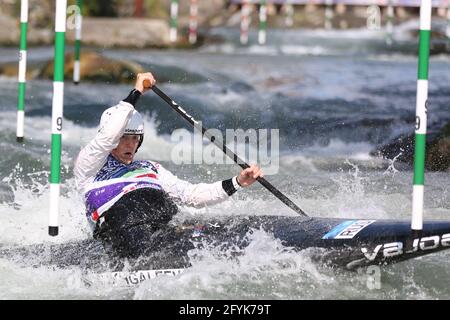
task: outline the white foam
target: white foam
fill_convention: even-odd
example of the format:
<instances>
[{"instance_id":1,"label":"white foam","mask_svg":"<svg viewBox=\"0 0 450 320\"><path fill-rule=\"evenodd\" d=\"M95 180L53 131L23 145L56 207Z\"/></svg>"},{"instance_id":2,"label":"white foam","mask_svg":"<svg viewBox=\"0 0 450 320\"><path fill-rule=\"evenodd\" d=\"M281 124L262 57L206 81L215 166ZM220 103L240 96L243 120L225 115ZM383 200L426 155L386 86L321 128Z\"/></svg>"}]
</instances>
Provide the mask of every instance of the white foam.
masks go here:
<instances>
[{"instance_id":1,"label":"white foam","mask_svg":"<svg viewBox=\"0 0 450 320\"><path fill-rule=\"evenodd\" d=\"M14 204L0 203L0 210L2 214L0 228L0 243L10 245L22 245L47 242L63 243L72 240L87 239L91 234L85 215L85 211L81 196L75 191L73 179L66 181L62 184L63 194L60 198L60 206L59 219L60 223L59 234L56 238L48 236L48 227L50 200L49 187L47 184L43 184L32 178L32 183L25 185L12 173L9 178L14 179ZM46 172L41 173L45 176L49 174ZM8 182L7 178L3 180Z\"/></svg>"},{"instance_id":2,"label":"white foam","mask_svg":"<svg viewBox=\"0 0 450 320\"><path fill-rule=\"evenodd\" d=\"M368 154L373 150L373 146L369 143L365 142L344 142L340 139L332 138L326 146L322 146L317 143L310 147L304 148L303 153L318 156L339 158L343 157L358 160L370 160L373 158Z\"/></svg>"},{"instance_id":3,"label":"white foam","mask_svg":"<svg viewBox=\"0 0 450 320\"><path fill-rule=\"evenodd\" d=\"M255 230L249 235L250 245L244 249L232 248L225 251L219 250L217 246L208 246L190 251L192 266L184 272L173 278L158 278L156 282L150 281L144 282L136 289L134 299L245 299L251 298L268 299L304 297L309 294L302 291L305 282L332 283L331 278L320 272L311 260L306 252L296 253L283 246L279 240L274 239L272 235L262 230ZM286 291L286 279L296 279L299 285L297 288L292 287L291 291Z\"/></svg>"}]
</instances>

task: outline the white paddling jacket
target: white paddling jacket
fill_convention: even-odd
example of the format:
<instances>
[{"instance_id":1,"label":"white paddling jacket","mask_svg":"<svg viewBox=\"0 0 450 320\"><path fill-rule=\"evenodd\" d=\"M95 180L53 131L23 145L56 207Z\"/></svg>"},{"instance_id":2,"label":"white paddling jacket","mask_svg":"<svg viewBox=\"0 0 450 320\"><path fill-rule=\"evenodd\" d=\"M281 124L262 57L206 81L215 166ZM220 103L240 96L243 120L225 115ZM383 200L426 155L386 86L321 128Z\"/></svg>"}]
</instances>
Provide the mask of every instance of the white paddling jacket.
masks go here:
<instances>
[{"instance_id":1,"label":"white paddling jacket","mask_svg":"<svg viewBox=\"0 0 450 320\"><path fill-rule=\"evenodd\" d=\"M164 168L159 163L151 161L134 161L128 165L122 163L112 156L111 152L119 143L134 109L133 104L123 101L113 107L110 119L98 132L93 140L81 150L75 162L74 172L77 188L85 196L86 214L92 228L94 229L100 217L125 194L141 188L151 188L165 191L170 196L183 204L198 207L214 204L225 200L239 188L235 178L213 183L205 183L193 184L180 179Z\"/></svg>"}]
</instances>

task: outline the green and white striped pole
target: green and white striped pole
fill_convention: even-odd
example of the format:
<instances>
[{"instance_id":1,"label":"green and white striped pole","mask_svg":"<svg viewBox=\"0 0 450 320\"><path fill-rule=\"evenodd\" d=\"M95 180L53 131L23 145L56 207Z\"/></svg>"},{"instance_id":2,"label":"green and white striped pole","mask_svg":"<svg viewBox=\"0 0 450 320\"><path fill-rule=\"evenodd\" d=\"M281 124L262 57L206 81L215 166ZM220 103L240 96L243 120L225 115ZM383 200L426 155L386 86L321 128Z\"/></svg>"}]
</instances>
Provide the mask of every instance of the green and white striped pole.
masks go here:
<instances>
[{"instance_id":1,"label":"green and white striped pole","mask_svg":"<svg viewBox=\"0 0 450 320\"><path fill-rule=\"evenodd\" d=\"M395 13L394 12L394 0L388 0L387 14L386 29L386 45L391 46L393 42L393 33L394 17Z\"/></svg>"},{"instance_id":2,"label":"green and white striped pole","mask_svg":"<svg viewBox=\"0 0 450 320\"><path fill-rule=\"evenodd\" d=\"M170 41L172 42L176 42L177 38L177 26L178 6L178 0L173 0L171 1L170 14Z\"/></svg>"},{"instance_id":3,"label":"green and white striped pole","mask_svg":"<svg viewBox=\"0 0 450 320\"><path fill-rule=\"evenodd\" d=\"M266 38L267 20L267 7L266 0L260 0L259 17L259 24L258 43L263 46L266 42Z\"/></svg>"},{"instance_id":4,"label":"green and white striped pole","mask_svg":"<svg viewBox=\"0 0 450 320\"><path fill-rule=\"evenodd\" d=\"M242 3L241 10L241 14L240 35L240 42L243 46L248 44L249 37L248 32L249 34L249 29L251 22L251 16L250 18L251 11L250 0L243 0Z\"/></svg>"},{"instance_id":5,"label":"green and white striped pole","mask_svg":"<svg viewBox=\"0 0 450 320\"><path fill-rule=\"evenodd\" d=\"M28 0L21 0L21 8L20 23L21 27L19 59L18 82L18 96L17 127L16 136L17 142L23 142L24 134L24 112L25 102L26 80L27 53L27 39L28 17Z\"/></svg>"},{"instance_id":6,"label":"green and white striped pole","mask_svg":"<svg viewBox=\"0 0 450 320\"><path fill-rule=\"evenodd\" d=\"M422 0L420 8L420 22L419 45L418 74L416 104L415 144L414 165L413 190L412 209L412 221L411 226L413 235L420 236L423 225L424 189L425 146L426 145L427 113L428 84L429 49L430 45L431 13L432 11L431 0Z\"/></svg>"},{"instance_id":7,"label":"green and white striped pole","mask_svg":"<svg viewBox=\"0 0 450 320\"><path fill-rule=\"evenodd\" d=\"M284 5L283 6L284 12L286 16L285 17L285 24L288 28L289 27L293 26L294 7L291 2L293 1L291 0L286 0Z\"/></svg>"},{"instance_id":8,"label":"green and white striped pole","mask_svg":"<svg viewBox=\"0 0 450 320\"><path fill-rule=\"evenodd\" d=\"M76 15L75 24L75 55L74 66L73 81L75 85L79 84L80 80L80 63L81 41L82 19L82 12L83 0L77 0L77 7L78 7Z\"/></svg>"},{"instance_id":9,"label":"green and white striped pole","mask_svg":"<svg viewBox=\"0 0 450 320\"><path fill-rule=\"evenodd\" d=\"M190 44L194 44L197 42L197 38L198 18L198 5L197 0L190 0L190 9L189 28L189 32L188 36Z\"/></svg>"},{"instance_id":10,"label":"green and white striped pole","mask_svg":"<svg viewBox=\"0 0 450 320\"><path fill-rule=\"evenodd\" d=\"M52 104L52 124L51 147L51 161L50 184L50 204L49 227L49 235L54 236L58 235L59 195L60 197L60 183L61 143L61 137L63 117L64 83L64 60L65 42L66 20L66 14L67 0L56 0L55 42L54 65L53 99Z\"/></svg>"},{"instance_id":11,"label":"green and white striped pole","mask_svg":"<svg viewBox=\"0 0 450 320\"><path fill-rule=\"evenodd\" d=\"M324 26L326 30L328 30L332 29L332 20L334 15L333 10L333 4L334 0L325 0L325 6L326 4L325 11L325 24Z\"/></svg>"},{"instance_id":12,"label":"green and white striped pole","mask_svg":"<svg viewBox=\"0 0 450 320\"><path fill-rule=\"evenodd\" d=\"M447 15L447 20L446 35L449 41L450 44L450 0L446 1L448 2Z\"/></svg>"}]
</instances>

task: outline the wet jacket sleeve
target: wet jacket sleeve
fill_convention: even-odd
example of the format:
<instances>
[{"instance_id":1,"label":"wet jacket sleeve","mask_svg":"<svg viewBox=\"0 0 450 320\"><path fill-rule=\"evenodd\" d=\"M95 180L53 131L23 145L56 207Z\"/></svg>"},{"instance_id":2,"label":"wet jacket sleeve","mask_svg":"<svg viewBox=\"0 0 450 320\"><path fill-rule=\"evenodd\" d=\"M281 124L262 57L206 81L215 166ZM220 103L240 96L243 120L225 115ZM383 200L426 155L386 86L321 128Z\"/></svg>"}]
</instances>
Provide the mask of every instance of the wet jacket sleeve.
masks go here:
<instances>
[{"instance_id":1,"label":"wet jacket sleeve","mask_svg":"<svg viewBox=\"0 0 450 320\"><path fill-rule=\"evenodd\" d=\"M159 164L158 171L161 185L168 194L182 203L186 205L198 208L219 203L229 198L236 190L233 186L232 179L210 183L205 183L193 184L178 178Z\"/></svg>"},{"instance_id":2,"label":"wet jacket sleeve","mask_svg":"<svg viewBox=\"0 0 450 320\"><path fill-rule=\"evenodd\" d=\"M126 126L132 114L134 109L133 105L127 102L122 101L112 108L110 108L112 114L108 122L103 127L99 128L98 132L93 140L81 150L75 162L74 172L76 184L79 190L83 190L87 183L92 182L95 176L105 163L108 156L113 149L117 147L124 132Z\"/></svg>"}]
</instances>

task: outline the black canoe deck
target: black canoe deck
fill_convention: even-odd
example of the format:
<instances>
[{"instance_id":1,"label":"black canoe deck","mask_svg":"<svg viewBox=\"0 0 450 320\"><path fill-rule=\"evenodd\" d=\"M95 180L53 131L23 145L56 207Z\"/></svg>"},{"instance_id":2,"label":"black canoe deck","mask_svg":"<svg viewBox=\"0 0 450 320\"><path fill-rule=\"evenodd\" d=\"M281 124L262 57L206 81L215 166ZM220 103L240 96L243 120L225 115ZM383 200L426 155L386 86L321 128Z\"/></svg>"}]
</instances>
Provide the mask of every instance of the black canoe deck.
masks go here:
<instances>
[{"instance_id":1,"label":"black canoe deck","mask_svg":"<svg viewBox=\"0 0 450 320\"><path fill-rule=\"evenodd\" d=\"M69 268L75 266L94 272L121 271L125 264L137 270L186 268L190 265L187 252L195 247L210 243L223 247L236 246L242 248L248 244L248 233L255 229L263 229L282 241L283 245L298 250L309 248L318 248L317 255L312 257L315 261L346 269L353 269L363 266L393 263L450 248L450 221L425 221L421 237L412 237L409 221L386 220L311 218L283 216L243 216L224 219L187 221L180 225L172 225L154 235L151 245L157 249L149 256L132 259L122 259L117 257L111 249L105 247L98 241L91 239L61 244L39 244L21 247L3 248L0 251L2 257L32 266L51 265L61 268Z\"/></svg>"}]
</instances>

